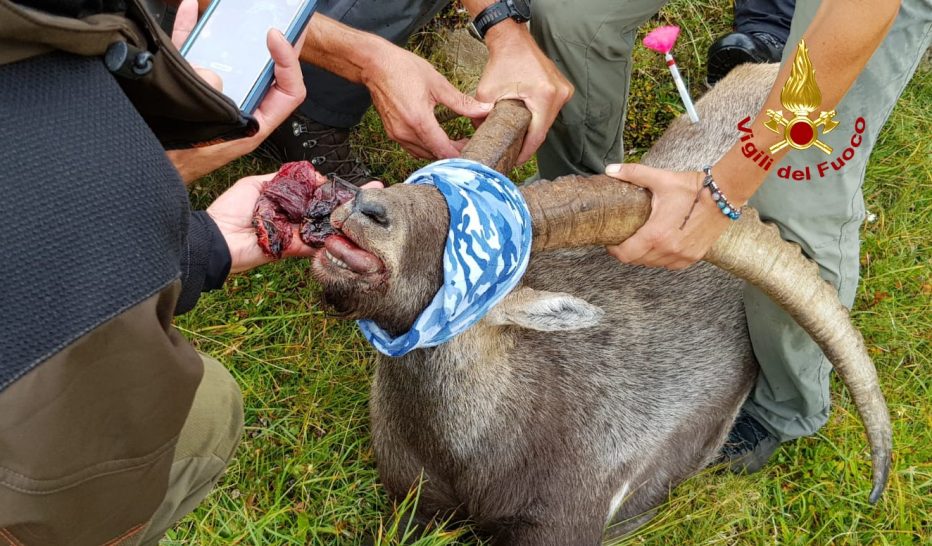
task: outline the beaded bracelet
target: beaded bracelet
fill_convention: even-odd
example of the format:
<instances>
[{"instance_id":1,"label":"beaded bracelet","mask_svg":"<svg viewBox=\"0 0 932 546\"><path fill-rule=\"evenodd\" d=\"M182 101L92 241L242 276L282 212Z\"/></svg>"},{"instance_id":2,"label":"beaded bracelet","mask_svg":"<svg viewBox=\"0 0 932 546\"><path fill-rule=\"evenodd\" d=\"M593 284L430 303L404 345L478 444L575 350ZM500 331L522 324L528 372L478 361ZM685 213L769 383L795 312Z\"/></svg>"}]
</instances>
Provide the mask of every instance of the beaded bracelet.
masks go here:
<instances>
[{"instance_id":1,"label":"beaded bracelet","mask_svg":"<svg viewBox=\"0 0 932 546\"><path fill-rule=\"evenodd\" d=\"M702 170L706 175L701 187L708 187L710 191L713 200L724 215L728 216L731 220L736 221L741 217L741 209L733 206L727 199L724 194L717 185L713 178L710 165L703 165Z\"/></svg>"}]
</instances>

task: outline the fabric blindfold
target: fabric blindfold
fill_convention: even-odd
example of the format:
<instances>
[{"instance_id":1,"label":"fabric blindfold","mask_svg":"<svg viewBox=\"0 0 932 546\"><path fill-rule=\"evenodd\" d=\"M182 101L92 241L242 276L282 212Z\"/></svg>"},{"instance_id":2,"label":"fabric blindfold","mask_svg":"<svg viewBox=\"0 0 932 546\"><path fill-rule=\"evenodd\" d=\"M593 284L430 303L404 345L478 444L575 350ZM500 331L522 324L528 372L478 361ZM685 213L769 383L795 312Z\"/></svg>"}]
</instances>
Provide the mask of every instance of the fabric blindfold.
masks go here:
<instances>
[{"instance_id":1,"label":"fabric blindfold","mask_svg":"<svg viewBox=\"0 0 932 546\"><path fill-rule=\"evenodd\" d=\"M382 353L394 357L401 356L415 349L439 345L461 333L480 320L518 284L528 265L532 237L531 220L527 205L520 191L507 177L477 162L461 159L449 159L435 162L413 173L404 183L411 184L429 184L437 187L446 200L450 216L450 224L444 250L444 284L426 309L417 318L409 331L394 337L370 320L359 320L359 325L366 338Z\"/></svg>"}]
</instances>

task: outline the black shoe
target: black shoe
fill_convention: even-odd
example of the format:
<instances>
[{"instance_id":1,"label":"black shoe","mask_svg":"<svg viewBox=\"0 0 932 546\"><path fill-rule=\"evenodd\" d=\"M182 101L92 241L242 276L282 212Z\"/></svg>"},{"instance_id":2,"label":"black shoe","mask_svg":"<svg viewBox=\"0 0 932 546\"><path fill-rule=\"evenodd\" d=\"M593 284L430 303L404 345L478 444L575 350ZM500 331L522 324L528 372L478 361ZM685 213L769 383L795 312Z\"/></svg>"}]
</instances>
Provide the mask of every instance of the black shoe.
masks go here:
<instances>
[{"instance_id":1,"label":"black shoe","mask_svg":"<svg viewBox=\"0 0 932 546\"><path fill-rule=\"evenodd\" d=\"M733 32L718 39L709 48L707 60L707 83L712 86L731 71L735 66L745 63L772 63L780 61L785 44L771 34L765 33L756 33L748 34Z\"/></svg>"},{"instance_id":2,"label":"black shoe","mask_svg":"<svg viewBox=\"0 0 932 546\"><path fill-rule=\"evenodd\" d=\"M305 160L311 162L319 172L326 175L333 174L357 186L364 184L371 180L369 170L353 155L349 141L350 131L320 124L296 112L280 125L260 146L258 153L280 163Z\"/></svg>"},{"instance_id":3,"label":"black shoe","mask_svg":"<svg viewBox=\"0 0 932 546\"><path fill-rule=\"evenodd\" d=\"M767 462L779 446L779 440L765 428L758 421L742 410L735 421L726 441L722 447L716 464L727 464L733 473L754 473L760 470Z\"/></svg>"}]
</instances>

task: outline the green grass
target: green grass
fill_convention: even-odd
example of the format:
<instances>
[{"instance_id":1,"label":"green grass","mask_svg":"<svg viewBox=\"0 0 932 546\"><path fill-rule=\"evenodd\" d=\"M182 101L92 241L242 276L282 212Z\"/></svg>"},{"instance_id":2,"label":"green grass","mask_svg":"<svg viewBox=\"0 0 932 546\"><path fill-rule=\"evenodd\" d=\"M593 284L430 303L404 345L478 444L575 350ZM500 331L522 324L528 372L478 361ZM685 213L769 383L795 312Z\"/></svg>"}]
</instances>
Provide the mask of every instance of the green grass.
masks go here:
<instances>
[{"instance_id":1,"label":"green grass","mask_svg":"<svg viewBox=\"0 0 932 546\"><path fill-rule=\"evenodd\" d=\"M887 493L877 507L867 505L869 454L858 417L841 383L832 385L835 404L831 420L817 436L783 446L766 470L753 476L703 473L677 488L655 518L625 542L659 544L932 544L932 251L932 145L928 138L932 116L932 72L918 73L900 101L873 154L864 191L868 209L877 218L863 227L862 280L853 314L875 360L894 421L895 465ZM370 537L379 545L407 543L428 546L477 543L468 530L436 528L419 539L410 534L409 520L416 494L395 511L379 485L368 430L367 399L374 354L352 324L329 318L318 305L318 292L303 261L288 261L231 277L223 290L204 296L196 310L176 320L180 330L201 350L225 362L243 389L246 409L246 434L224 479L200 507L169 533L170 544L356 544ZM665 68L655 55L638 51L626 141L629 150L643 151L682 107ZM725 31L730 13L726 3L676 1L659 15L679 22L685 29L676 51L678 62L696 95L701 92L703 54L711 39ZM354 139L374 172L389 182L400 181L418 165L383 135L376 116L369 114ZM201 207L241 175L271 171L275 166L248 157L193 186L192 199ZM466 124L453 122L450 131L467 133ZM416 42L426 48L435 39L431 33Z\"/></svg>"}]
</instances>

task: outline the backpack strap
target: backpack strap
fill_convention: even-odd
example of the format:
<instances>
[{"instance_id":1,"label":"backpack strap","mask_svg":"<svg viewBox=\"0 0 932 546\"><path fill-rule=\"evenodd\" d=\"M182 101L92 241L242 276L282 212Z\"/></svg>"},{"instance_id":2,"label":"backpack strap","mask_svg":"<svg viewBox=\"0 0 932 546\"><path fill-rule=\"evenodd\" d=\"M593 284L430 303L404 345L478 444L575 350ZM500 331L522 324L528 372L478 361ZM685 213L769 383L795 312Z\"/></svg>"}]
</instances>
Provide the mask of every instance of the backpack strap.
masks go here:
<instances>
[{"instance_id":1,"label":"backpack strap","mask_svg":"<svg viewBox=\"0 0 932 546\"><path fill-rule=\"evenodd\" d=\"M183 148L208 144L250 136L257 132L258 124L254 118L244 115L231 100L202 80L183 58L154 18L138 0L128 0L126 14L110 13L95 14L82 18L58 16L17 4L10 0L0 0L0 65L17 62L55 51L106 58L108 67L116 76L123 90L166 149Z\"/></svg>"}]
</instances>

